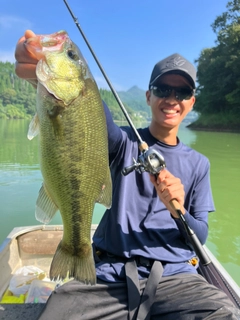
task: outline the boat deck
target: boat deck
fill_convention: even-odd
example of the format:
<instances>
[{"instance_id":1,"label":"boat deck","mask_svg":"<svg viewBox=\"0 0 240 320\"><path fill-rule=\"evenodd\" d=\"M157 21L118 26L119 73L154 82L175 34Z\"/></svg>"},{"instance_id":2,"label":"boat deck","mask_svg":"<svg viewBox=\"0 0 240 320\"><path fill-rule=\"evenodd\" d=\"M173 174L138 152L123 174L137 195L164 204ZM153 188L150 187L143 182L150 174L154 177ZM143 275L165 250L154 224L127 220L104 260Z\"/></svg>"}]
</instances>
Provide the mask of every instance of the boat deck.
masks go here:
<instances>
[{"instance_id":1,"label":"boat deck","mask_svg":"<svg viewBox=\"0 0 240 320\"><path fill-rule=\"evenodd\" d=\"M49 269L54 254L63 234L63 226L39 225L37 226L13 228L13 230L5 240L0 247L0 299L9 286L10 279L17 269L24 266L35 266L39 268L49 275ZM0 320L27 320L25 319L33 320L37 319L44 308L45 304L41 303L27 303L23 304L0 304ZM230 293L226 292L235 304L240 308L240 288L235 282L210 251L205 247L206 251L212 262L215 269L213 276L210 273L210 278L215 280L216 273L220 278L220 282L223 278L227 286L227 290L230 289ZM205 272L205 267L200 268L200 273L207 279ZM97 226L92 224L91 235L92 236ZM231 297L231 292L235 294ZM213 284L218 285L213 282Z\"/></svg>"},{"instance_id":2,"label":"boat deck","mask_svg":"<svg viewBox=\"0 0 240 320\"><path fill-rule=\"evenodd\" d=\"M35 266L46 272L47 276L49 273L49 268L54 254L63 234L63 228L61 225L57 226L50 226L52 225L45 226L40 225L36 226L14 228L13 230L5 240L0 247L0 268L1 272L0 277L0 299L9 286L10 279L17 269L24 266ZM0 304L0 320L37 320L45 305L42 303L27 303L23 304ZM91 235L92 236L97 226L97 225L92 224Z\"/></svg>"}]
</instances>

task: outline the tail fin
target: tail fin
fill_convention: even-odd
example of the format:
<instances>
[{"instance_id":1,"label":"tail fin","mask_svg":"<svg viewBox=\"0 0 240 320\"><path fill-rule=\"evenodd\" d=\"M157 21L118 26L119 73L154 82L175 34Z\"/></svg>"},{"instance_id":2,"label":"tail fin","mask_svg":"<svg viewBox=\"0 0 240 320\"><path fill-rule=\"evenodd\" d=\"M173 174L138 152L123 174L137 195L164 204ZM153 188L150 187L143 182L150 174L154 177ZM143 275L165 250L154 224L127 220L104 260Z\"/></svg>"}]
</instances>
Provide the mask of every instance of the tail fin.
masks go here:
<instances>
[{"instance_id":1,"label":"tail fin","mask_svg":"<svg viewBox=\"0 0 240 320\"><path fill-rule=\"evenodd\" d=\"M69 276L69 278L73 277L75 279L86 284L96 285L96 273L92 250L89 250L89 255L85 257L81 257L74 255L72 255L65 250L64 250L62 246L62 242L60 242L57 249L52 261L50 269L50 279L53 280L61 279L62 280Z\"/></svg>"}]
</instances>

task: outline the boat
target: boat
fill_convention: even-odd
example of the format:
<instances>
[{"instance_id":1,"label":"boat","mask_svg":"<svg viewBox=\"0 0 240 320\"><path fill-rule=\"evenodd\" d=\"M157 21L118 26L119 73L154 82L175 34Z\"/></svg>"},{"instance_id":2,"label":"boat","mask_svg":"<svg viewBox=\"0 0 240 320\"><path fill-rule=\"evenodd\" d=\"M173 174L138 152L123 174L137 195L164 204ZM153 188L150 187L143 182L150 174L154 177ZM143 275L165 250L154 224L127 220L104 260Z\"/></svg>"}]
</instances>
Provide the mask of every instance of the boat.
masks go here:
<instances>
[{"instance_id":1,"label":"boat","mask_svg":"<svg viewBox=\"0 0 240 320\"><path fill-rule=\"evenodd\" d=\"M3 242L0 247L0 301L4 294L8 288L10 281L16 270L24 266L34 266L42 270L47 274L49 273L49 268L54 254L63 234L63 225L35 225L37 226L15 227ZM200 264L198 270L201 275L209 282L225 291L236 307L240 308L240 289L237 284L208 248L205 245L204 248L211 261L210 265L204 266ZM30 303L16 304L12 303L10 304L0 304L0 319L25 319L37 319L44 306L44 303ZM96 224L92 224L91 232L92 237L97 226Z\"/></svg>"}]
</instances>

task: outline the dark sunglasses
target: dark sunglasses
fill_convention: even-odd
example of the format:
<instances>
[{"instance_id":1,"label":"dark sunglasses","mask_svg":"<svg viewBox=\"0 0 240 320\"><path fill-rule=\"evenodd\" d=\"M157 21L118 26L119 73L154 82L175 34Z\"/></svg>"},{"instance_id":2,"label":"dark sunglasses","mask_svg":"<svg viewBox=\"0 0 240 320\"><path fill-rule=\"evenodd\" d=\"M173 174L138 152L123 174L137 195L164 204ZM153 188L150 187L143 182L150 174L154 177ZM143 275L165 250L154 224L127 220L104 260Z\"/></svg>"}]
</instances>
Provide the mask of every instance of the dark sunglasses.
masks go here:
<instances>
[{"instance_id":1,"label":"dark sunglasses","mask_svg":"<svg viewBox=\"0 0 240 320\"><path fill-rule=\"evenodd\" d=\"M166 98L170 97L173 91L174 91L175 96L176 100L182 101L184 100L188 100L193 96L194 90L189 87L174 87L166 85L159 85L158 87L152 86L150 88L155 96L161 98Z\"/></svg>"}]
</instances>

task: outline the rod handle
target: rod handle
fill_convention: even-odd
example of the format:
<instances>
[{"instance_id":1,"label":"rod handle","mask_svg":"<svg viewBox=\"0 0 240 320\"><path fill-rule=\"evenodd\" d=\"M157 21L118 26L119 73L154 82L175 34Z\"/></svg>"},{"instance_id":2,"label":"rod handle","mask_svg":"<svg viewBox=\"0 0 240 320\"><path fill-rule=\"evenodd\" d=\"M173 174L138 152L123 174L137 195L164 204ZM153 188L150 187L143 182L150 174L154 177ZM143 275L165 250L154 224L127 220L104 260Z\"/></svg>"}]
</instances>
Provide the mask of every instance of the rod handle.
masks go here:
<instances>
[{"instance_id":1,"label":"rod handle","mask_svg":"<svg viewBox=\"0 0 240 320\"><path fill-rule=\"evenodd\" d=\"M170 202L170 204L174 210L181 210L179 202L175 199L172 199Z\"/></svg>"},{"instance_id":2,"label":"rod handle","mask_svg":"<svg viewBox=\"0 0 240 320\"><path fill-rule=\"evenodd\" d=\"M199 240L197 236L194 232L189 226L182 212L181 213L181 208L179 203L176 199L172 199L170 202L170 203L172 207L178 215L183 224L188 235L194 250L199 259L204 266L205 266L212 262L211 261L206 252L204 248Z\"/></svg>"}]
</instances>

